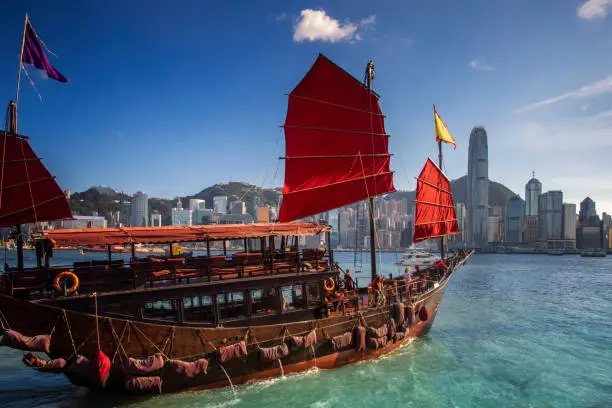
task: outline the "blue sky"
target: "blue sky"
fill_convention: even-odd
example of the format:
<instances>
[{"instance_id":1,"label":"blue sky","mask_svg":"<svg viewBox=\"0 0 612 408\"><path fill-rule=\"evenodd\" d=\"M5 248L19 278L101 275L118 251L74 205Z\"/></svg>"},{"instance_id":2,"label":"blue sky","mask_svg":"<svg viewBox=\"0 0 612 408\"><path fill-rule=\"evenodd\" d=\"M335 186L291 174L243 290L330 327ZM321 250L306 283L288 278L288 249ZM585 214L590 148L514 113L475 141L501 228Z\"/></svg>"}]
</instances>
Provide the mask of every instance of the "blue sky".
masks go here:
<instances>
[{"instance_id":1,"label":"blue sky","mask_svg":"<svg viewBox=\"0 0 612 408\"><path fill-rule=\"evenodd\" d=\"M78 192L92 185L104 184L130 193L140 189L154 196L190 195L215 182L244 181L266 186L282 186L283 168L277 159L284 151L284 138L280 128L286 112L286 96L307 71L320 51L357 77L362 76L366 61L373 59L376 67L375 89L382 95L381 106L387 117L397 188L410 189L427 155L435 157L431 104L435 103L459 147L445 149L446 170L453 179L466 173L469 132L474 125L484 125L489 135L489 176L524 196L524 185L534 168L545 190L563 189L565 201L577 203L589 194L597 203L599 211L612 211L612 20L612 0L568 1L549 0L481 1L317 1L227 1L223 2L165 1L50 2L25 0L0 4L3 23L0 50L4 63L0 67L0 88L7 101L14 97L17 66L24 12L28 12L36 32L60 58L49 57L54 66L72 81L65 85L44 78L37 70L28 70L43 99L42 103L25 78L20 95L20 132L33 137L31 143L63 187Z\"/></svg>"}]
</instances>

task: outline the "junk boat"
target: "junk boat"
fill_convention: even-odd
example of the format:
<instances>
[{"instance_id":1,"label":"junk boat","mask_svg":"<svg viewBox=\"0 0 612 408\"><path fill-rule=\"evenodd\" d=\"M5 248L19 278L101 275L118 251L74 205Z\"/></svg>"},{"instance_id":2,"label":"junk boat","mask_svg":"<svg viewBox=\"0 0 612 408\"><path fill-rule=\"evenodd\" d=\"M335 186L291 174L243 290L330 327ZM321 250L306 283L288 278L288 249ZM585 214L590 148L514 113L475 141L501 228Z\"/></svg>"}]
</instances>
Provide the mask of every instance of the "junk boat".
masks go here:
<instances>
[{"instance_id":1,"label":"junk boat","mask_svg":"<svg viewBox=\"0 0 612 408\"><path fill-rule=\"evenodd\" d=\"M472 255L467 250L445 255L444 236L458 232L449 179L441 172L441 139L439 165L428 159L418 178L414 242L432 238L441 240L441 262L407 277L383 277L377 269L374 197L394 191L387 135L378 95L371 90L375 67L368 63L364 84L321 55L290 95L284 131L286 141L285 178L279 222L262 224L109 228L101 229L45 230L35 240L37 267L25 268L23 260L23 236L19 225L73 217L67 199L55 180L31 148L28 138L17 133L17 105L9 103L8 128L0 136L1 178L0 227L15 227L18 254L16 267L6 266L0 278L0 321L3 335L0 344L25 351L23 362L34 370L65 375L73 384L91 388L146 393L173 392L188 389L222 387L314 368L329 369L386 355L414 337L426 335L431 328L451 276ZM362 200L370 200L371 285L359 288L334 260L328 225L296 221ZM51 265L53 248L102 245L108 250L108 261L78 261L64 266ZM212 242L242 239L245 251L214 256L210 250ZM137 257L134 247L139 244L167 244L170 252L165 256ZM198 243L207 247L205 256L174 255L173 244ZM326 236L327 247L303 248L299 240L306 236ZM112 248L117 245L131 247L131 260L112 259Z\"/></svg>"}]
</instances>

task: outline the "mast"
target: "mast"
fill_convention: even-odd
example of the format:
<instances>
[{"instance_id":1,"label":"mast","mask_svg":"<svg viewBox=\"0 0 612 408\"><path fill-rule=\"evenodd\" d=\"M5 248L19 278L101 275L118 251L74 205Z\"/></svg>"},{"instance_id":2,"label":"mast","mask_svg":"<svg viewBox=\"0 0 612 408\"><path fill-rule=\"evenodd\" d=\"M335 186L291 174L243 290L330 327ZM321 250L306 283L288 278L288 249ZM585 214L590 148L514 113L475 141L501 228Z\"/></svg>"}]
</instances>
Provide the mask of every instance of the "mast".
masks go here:
<instances>
[{"instance_id":1,"label":"mast","mask_svg":"<svg viewBox=\"0 0 612 408\"><path fill-rule=\"evenodd\" d=\"M438 140L439 160L439 168L442 169L443 160L442 149L442 140ZM440 238L440 243L441 259L444 260L445 253L444 249L445 241L445 237L443 234Z\"/></svg>"},{"instance_id":2,"label":"mast","mask_svg":"<svg viewBox=\"0 0 612 408\"><path fill-rule=\"evenodd\" d=\"M370 232L370 244L371 266L371 275L372 283L377 276L376 255L376 237L374 215L374 198L373 196L369 198L369 210ZM372 81L374 78L374 66L372 61L369 61L366 68L365 80L368 90L371 91L372 89Z\"/></svg>"}]
</instances>

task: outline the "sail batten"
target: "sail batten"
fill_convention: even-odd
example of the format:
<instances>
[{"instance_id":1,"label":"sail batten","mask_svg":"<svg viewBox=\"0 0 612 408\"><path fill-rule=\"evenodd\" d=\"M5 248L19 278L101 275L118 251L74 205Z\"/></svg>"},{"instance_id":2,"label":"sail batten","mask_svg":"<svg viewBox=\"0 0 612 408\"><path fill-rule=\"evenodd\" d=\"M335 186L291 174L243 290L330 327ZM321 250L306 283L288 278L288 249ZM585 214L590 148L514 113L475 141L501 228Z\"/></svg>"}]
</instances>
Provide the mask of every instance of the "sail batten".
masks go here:
<instances>
[{"instance_id":1,"label":"sail batten","mask_svg":"<svg viewBox=\"0 0 612 408\"><path fill-rule=\"evenodd\" d=\"M29 143L28 138L11 132L0 132L0 165L3 169L0 173L0 227L9 227L21 224L72 218L72 214L66 197L56 181L33 150Z\"/></svg>"},{"instance_id":2,"label":"sail batten","mask_svg":"<svg viewBox=\"0 0 612 408\"><path fill-rule=\"evenodd\" d=\"M435 238L458 233L459 231L451 189L450 181L444 174L440 168L428 159L417 180L417 190L415 202L416 206L415 212L414 231L414 242L420 242L427 239Z\"/></svg>"},{"instance_id":3,"label":"sail batten","mask_svg":"<svg viewBox=\"0 0 612 408\"><path fill-rule=\"evenodd\" d=\"M283 126L285 134L285 178L279 220L285 222L300 219L382 194L395 191L388 147L389 136L384 129L384 118L378 102L378 96L359 81L325 57L320 54L307 74L289 95L286 120Z\"/></svg>"}]
</instances>

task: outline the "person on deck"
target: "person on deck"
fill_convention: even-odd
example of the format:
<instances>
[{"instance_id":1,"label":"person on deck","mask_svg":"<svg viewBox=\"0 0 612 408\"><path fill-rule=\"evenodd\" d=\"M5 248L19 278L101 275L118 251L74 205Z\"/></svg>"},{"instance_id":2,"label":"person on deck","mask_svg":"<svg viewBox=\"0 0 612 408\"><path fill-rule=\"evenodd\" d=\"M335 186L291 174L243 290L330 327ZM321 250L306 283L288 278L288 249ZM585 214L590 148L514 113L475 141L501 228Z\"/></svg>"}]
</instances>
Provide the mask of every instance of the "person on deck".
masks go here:
<instances>
[{"instance_id":1,"label":"person on deck","mask_svg":"<svg viewBox=\"0 0 612 408\"><path fill-rule=\"evenodd\" d=\"M354 290L354 282L349 269L347 269L345 273L344 278L345 289L348 290Z\"/></svg>"}]
</instances>

